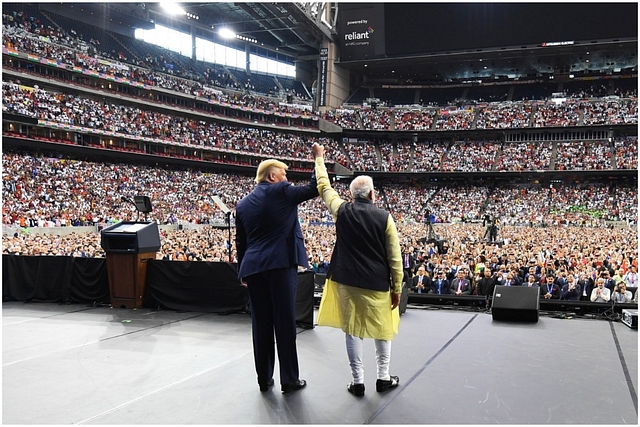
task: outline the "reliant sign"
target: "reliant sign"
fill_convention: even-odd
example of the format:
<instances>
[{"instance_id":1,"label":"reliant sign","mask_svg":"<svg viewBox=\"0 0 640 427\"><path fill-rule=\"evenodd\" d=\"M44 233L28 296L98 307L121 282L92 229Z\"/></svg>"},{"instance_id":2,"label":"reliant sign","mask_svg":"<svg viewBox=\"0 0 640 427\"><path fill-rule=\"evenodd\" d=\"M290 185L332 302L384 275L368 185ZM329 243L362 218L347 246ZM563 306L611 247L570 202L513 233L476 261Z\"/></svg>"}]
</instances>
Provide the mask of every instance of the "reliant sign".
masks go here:
<instances>
[{"instance_id":1,"label":"reliant sign","mask_svg":"<svg viewBox=\"0 0 640 427\"><path fill-rule=\"evenodd\" d=\"M349 9L341 6L340 15L339 31L341 43L340 57L340 61L359 60L383 56L385 52L384 27L384 4L351 4Z\"/></svg>"}]
</instances>

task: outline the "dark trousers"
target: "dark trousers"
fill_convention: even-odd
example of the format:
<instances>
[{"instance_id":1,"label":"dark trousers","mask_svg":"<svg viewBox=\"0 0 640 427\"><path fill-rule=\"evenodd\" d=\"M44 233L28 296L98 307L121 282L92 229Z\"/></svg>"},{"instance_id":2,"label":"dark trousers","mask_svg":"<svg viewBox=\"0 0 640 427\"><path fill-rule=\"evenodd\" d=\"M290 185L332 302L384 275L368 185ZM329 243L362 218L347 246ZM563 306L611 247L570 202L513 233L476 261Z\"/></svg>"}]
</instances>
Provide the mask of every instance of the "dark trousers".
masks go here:
<instances>
[{"instance_id":1,"label":"dark trousers","mask_svg":"<svg viewBox=\"0 0 640 427\"><path fill-rule=\"evenodd\" d=\"M299 370L296 343L295 303L297 287L297 269L295 268L277 269L259 273L246 278L251 304L253 345L255 365L259 383L267 383L273 376L275 360L274 339L274 330L280 369L280 384L293 383L299 379Z\"/></svg>"}]
</instances>

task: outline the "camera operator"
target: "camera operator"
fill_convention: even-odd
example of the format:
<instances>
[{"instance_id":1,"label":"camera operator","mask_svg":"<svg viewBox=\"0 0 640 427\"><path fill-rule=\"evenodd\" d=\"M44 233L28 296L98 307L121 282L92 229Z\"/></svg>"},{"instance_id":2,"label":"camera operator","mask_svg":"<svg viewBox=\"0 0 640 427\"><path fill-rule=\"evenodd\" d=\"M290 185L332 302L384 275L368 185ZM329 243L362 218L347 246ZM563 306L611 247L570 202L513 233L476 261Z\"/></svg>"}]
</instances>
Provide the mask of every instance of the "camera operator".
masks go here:
<instances>
[{"instance_id":1,"label":"camera operator","mask_svg":"<svg viewBox=\"0 0 640 427\"><path fill-rule=\"evenodd\" d=\"M436 275L432 281L432 292L430 293L437 294L448 294L449 290L450 282L446 278L444 269L441 267L436 270Z\"/></svg>"},{"instance_id":2,"label":"camera operator","mask_svg":"<svg viewBox=\"0 0 640 427\"><path fill-rule=\"evenodd\" d=\"M627 290L625 282L620 282L614 289L613 297L612 295L611 299L617 303L631 303L633 297L632 292Z\"/></svg>"}]
</instances>

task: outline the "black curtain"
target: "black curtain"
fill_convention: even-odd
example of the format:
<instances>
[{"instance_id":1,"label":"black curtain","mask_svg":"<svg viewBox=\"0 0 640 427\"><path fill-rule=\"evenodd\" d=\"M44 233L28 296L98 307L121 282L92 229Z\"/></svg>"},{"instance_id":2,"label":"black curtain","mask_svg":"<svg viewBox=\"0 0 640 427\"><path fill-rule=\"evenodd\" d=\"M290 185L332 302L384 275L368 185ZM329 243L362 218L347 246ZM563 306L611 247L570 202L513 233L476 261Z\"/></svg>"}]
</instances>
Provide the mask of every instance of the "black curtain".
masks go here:
<instances>
[{"instance_id":1,"label":"black curtain","mask_svg":"<svg viewBox=\"0 0 640 427\"><path fill-rule=\"evenodd\" d=\"M110 296L106 260L102 258L81 258L58 256L25 256L3 255L3 301L14 301L76 303L94 303L109 304ZM247 289L241 285L237 277L237 264L222 262L196 262L148 260L143 306L149 308L161 307L183 311L218 312L235 312L248 308L249 299ZM298 325L305 328L313 328L314 272L303 272L298 275L299 282L296 303L296 320Z\"/></svg>"},{"instance_id":2,"label":"black curtain","mask_svg":"<svg viewBox=\"0 0 640 427\"><path fill-rule=\"evenodd\" d=\"M93 302L107 305L110 301L110 296L106 263L105 259L99 258L74 258L73 267L69 289L69 297L70 301L76 303Z\"/></svg>"},{"instance_id":3,"label":"black curtain","mask_svg":"<svg viewBox=\"0 0 640 427\"><path fill-rule=\"evenodd\" d=\"M248 301L248 292L240 283L237 277L236 264L221 262L189 262L179 261L149 260L147 267L147 276L143 306L153 308L160 306L171 309L185 311L220 312L228 312L244 310Z\"/></svg>"},{"instance_id":4,"label":"black curtain","mask_svg":"<svg viewBox=\"0 0 640 427\"><path fill-rule=\"evenodd\" d=\"M28 257L24 256L3 255L3 300L33 301L44 302L67 302L72 270L73 257L41 256Z\"/></svg>"}]
</instances>

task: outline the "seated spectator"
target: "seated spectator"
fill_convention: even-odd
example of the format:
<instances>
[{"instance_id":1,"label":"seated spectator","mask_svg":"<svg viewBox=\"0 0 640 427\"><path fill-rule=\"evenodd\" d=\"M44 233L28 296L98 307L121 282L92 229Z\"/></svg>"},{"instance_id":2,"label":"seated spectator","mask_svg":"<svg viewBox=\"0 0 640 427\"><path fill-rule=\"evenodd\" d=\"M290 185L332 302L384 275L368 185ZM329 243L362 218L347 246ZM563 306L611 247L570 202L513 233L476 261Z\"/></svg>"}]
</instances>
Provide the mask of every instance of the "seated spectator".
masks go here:
<instances>
[{"instance_id":1,"label":"seated spectator","mask_svg":"<svg viewBox=\"0 0 640 427\"><path fill-rule=\"evenodd\" d=\"M450 288L449 282L446 278L444 269L440 268L440 269L436 270L436 274L432 281L432 288L430 293L437 294L437 295L442 294L449 294L449 286Z\"/></svg>"},{"instance_id":2,"label":"seated spectator","mask_svg":"<svg viewBox=\"0 0 640 427\"><path fill-rule=\"evenodd\" d=\"M581 289L581 285L577 284L575 278L573 274L569 274L566 279L566 283L562 286L561 291L560 299L565 300L577 301L580 299Z\"/></svg>"},{"instance_id":3,"label":"seated spectator","mask_svg":"<svg viewBox=\"0 0 640 427\"><path fill-rule=\"evenodd\" d=\"M465 269L459 269L456 275L457 277L451 281L449 293L455 295L469 295L471 287L470 282L465 276Z\"/></svg>"},{"instance_id":4,"label":"seated spectator","mask_svg":"<svg viewBox=\"0 0 640 427\"><path fill-rule=\"evenodd\" d=\"M631 303L633 298L632 292L627 290L626 282L621 282L614 288L614 292L611 298L614 302L619 303Z\"/></svg>"},{"instance_id":5,"label":"seated spectator","mask_svg":"<svg viewBox=\"0 0 640 427\"><path fill-rule=\"evenodd\" d=\"M540 285L535 274L533 273L529 273L526 278L525 281L522 286L529 287L540 287Z\"/></svg>"},{"instance_id":6,"label":"seated spectator","mask_svg":"<svg viewBox=\"0 0 640 427\"><path fill-rule=\"evenodd\" d=\"M545 277L545 282L541 286L540 297L547 299L560 299L560 289L556 283L555 285L555 278L553 274L547 274Z\"/></svg>"},{"instance_id":7,"label":"seated spectator","mask_svg":"<svg viewBox=\"0 0 640 427\"><path fill-rule=\"evenodd\" d=\"M605 280L603 277L599 277L596 281L596 287L592 291L590 298L591 302L609 302L611 294L610 290L604 286L605 284Z\"/></svg>"},{"instance_id":8,"label":"seated spectator","mask_svg":"<svg viewBox=\"0 0 640 427\"><path fill-rule=\"evenodd\" d=\"M421 294L424 293L429 293L432 287L432 283L431 279L427 273L426 275L426 269L424 265L420 265L417 270L417 275L410 280L412 281L411 286L409 289L413 292Z\"/></svg>"}]
</instances>

